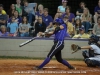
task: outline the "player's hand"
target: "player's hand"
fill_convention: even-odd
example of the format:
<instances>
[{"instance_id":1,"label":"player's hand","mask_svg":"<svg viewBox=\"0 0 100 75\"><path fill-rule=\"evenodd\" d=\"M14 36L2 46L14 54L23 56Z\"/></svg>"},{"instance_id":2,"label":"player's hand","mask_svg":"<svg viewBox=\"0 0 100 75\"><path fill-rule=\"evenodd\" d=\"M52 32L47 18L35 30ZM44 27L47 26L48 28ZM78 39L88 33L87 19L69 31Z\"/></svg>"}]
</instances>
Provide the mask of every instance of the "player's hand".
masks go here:
<instances>
[{"instance_id":1,"label":"player's hand","mask_svg":"<svg viewBox=\"0 0 100 75\"><path fill-rule=\"evenodd\" d=\"M73 50L72 54L82 49L80 48L82 47L77 46L79 45L73 44L71 46L71 50Z\"/></svg>"}]
</instances>

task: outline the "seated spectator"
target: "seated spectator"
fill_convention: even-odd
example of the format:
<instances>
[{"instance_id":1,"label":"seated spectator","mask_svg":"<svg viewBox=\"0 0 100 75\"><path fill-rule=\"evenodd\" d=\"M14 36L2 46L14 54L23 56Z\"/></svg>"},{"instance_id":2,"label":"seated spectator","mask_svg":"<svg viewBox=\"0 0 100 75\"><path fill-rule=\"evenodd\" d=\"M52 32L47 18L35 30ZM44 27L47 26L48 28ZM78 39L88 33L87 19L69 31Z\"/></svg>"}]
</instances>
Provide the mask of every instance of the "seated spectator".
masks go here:
<instances>
[{"instance_id":1,"label":"seated spectator","mask_svg":"<svg viewBox=\"0 0 100 75\"><path fill-rule=\"evenodd\" d=\"M14 37L17 36L18 30L18 25L15 20L16 20L14 16L11 18L11 22L7 24L7 28L9 28L10 35L8 35Z\"/></svg>"},{"instance_id":2,"label":"seated spectator","mask_svg":"<svg viewBox=\"0 0 100 75\"><path fill-rule=\"evenodd\" d=\"M38 18L38 22L35 23L35 36L43 36L41 35L45 32L46 28L46 25L43 21L42 16L39 16Z\"/></svg>"},{"instance_id":3,"label":"seated spectator","mask_svg":"<svg viewBox=\"0 0 100 75\"><path fill-rule=\"evenodd\" d=\"M39 16L43 16L44 10L43 11L44 8L42 4L39 4L38 6L38 10L35 14L35 19L34 26L37 21Z\"/></svg>"},{"instance_id":4,"label":"seated spectator","mask_svg":"<svg viewBox=\"0 0 100 75\"><path fill-rule=\"evenodd\" d=\"M62 0L62 5L58 6L57 12L54 18L54 20L60 16L58 15L61 15L65 13L65 9L67 6L67 2L69 1L65 0Z\"/></svg>"},{"instance_id":5,"label":"seated spectator","mask_svg":"<svg viewBox=\"0 0 100 75\"><path fill-rule=\"evenodd\" d=\"M64 18L64 22L65 22L67 26L67 30L68 34L72 37L74 34L74 27L72 23L70 23L67 15L65 15Z\"/></svg>"},{"instance_id":6,"label":"seated spectator","mask_svg":"<svg viewBox=\"0 0 100 75\"><path fill-rule=\"evenodd\" d=\"M44 8L44 15L42 16L43 20L43 21L46 25L47 30L48 29L52 27L53 19L48 13L48 8Z\"/></svg>"},{"instance_id":7,"label":"seated spectator","mask_svg":"<svg viewBox=\"0 0 100 75\"><path fill-rule=\"evenodd\" d=\"M1 12L2 15L7 15L6 11L4 9L2 4L0 4Z\"/></svg>"},{"instance_id":8,"label":"seated spectator","mask_svg":"<svg viewBox=\"0 0 100 75\"><path fill-rule=\"evenodd\" d=\"M95 24L97 24L97 18L100 17L100 0L98 1L98 5L95 7L94 12L95 12L94 19Z\"/></svg>"},{"instance_id":9,"label":"seated spectator","mask_svg":"<svg viewBox=\"0 0 100 75\"><path fill-rule=\"evenodd\" d=\"M10 8L7 13L9 18L13 16L16 9L15 10L15 5L13 4L11 4Z\"/></svg>"},{"instance_id":10,"label":"seated spectator","mask_svg":"<svg viewBox=\"0 0 100 75\"><path fill-rule=\"evenodd\" d=\"M35 19L37 20L39 16L43 16L44 10L43 12L44 6L41 4L38 5L38 10L35 15Z\"/></svg>"},{"instance_id":11,"label":"seated spectator","mask_svg":"<svg viewBox=\"0 0 100 75\"><path fill-rule=\"evenodd\" d=\"M93 34L96 35L100 36L100 17L98 17L97 20L98 24L97 22L97 25L94 25L93 30Z\"/></svg>"},{"instance_id":12,"label":"seated spectator","mask_svg":"<svg viewBox=\"0 0 100 75\"><path fill-rule=\"evenodd\" d=\"M63 14L62 17L63 19L66 14L69 18L69 23L70 21L73 25L74 23L75 16L72 12L71 14L71 9L68 5L65 10L67 12Z\"/></svg>"},{"instance_id":13,"label":"seated spectator","mask_svg":"<svg viewBox=\"0 0 100 75\"><path fill-rule=\"evenodd\" d=\"M73 36L73 38L82 39L89 39L90 35L85 33L85 29L86 28L82 27L80 28L79 29L79 34Z\"/></svg>"},{"instance_id":14,"label":"seated spectator","mask_svg":"<svg viewBox=\"0 0 100 75\"><path fill-rule=\"evenodd\" d=\"M28 1L26 0L22 1L24 2L24 9L26 13L27 11L28 16L27 14L28 18L28 21L31 25L33 19L33 23L35 20L35 13L37 5L37 3L28 3Z\"/></svg>"},{"instance_id":15,"label":"seated spectator","mask_svg":"<svg viewBox=\"0 0 100 75\"><path fill-rule=\"evenodd\" d=\"M77 16L81 16L83 13L83 11L86 5L85 2L81 2L80 5L80 9L77 10L76 13Z\"/></svg>"},{"instance_id":16,"label":"seated spectator","mask_svg":"<svg viewBox=\"0 0 100 75\"><path fill-rule=\"evenodd\" d=\"M7 19L8 19L6 14L2 14L3 9L3 5L1 3L0 6L0 27L2 25L6 25Z\"/></svg>"},{"instance_id":17,"label":"seated spectator","mask_svg":"<svg viewBox=\"0 0 100 75\"><path fill-rule=\"evenodd\" d=\"M79 18L74 19L76 20L75 23L75 34L79 34L79 28L84 27L81 22L81 19Z\"/></svg>"},{"instance_id":18,"label":"seated spectator","mask_svg":"<svg viewBox=\"0 0 100 75\"><path fill-rule=\"evenodd\" d=\"M91 28L92 24L91 26L92 18L92 16L89 11L88 8L85 8L82 15L81 16L82 24L85 28L85 33L88 33L88 29Z\"/></svg>"},{"instance_id":19,"label":"seated spectator","mask_svg":"<svg viewBox=\"0 0 100 75\"><path fill-rule=\"evenodd\" d=\"M0 28L0 38L2 36L6 37L4 36L9 36L9 31L8 33L5 25L2 25Z\"/></svg>"},{"instance_id":20,"label":"seated spectator","mask_svg":"<svg viewBox=\"0 0 100 75\"><path fill-rule=\"evenodd\" d=\"M19 15L18 11L16 11L18 10L14 11L14 16L12 17L15 17L15 22L19 25L22 21L22 19ZM11 19L13 18L9 18L8 22L9 24L12 20Z\"/></svg>"},{"instance_id":21,"label":"seated spectator","mask_svg":"<svg viewBox=\"0 0 100 75\"><path fill-rule=\"evenodd\" d=\"M19 16L22 16L22 11L21 0L16 0L16 2L15 7L19 14Z\"/></svg>"},{"instance_id":22,"label":"seated spectator","mask_svg":"<svg viewBox=\"0 0 100 75\"><path fill-rule=\"evenodd\" d=\"M20 37L28 37L29 36L29 32L30 24L29 24L26 16L23 16L22 21L23 22L19 24L19 29Z\"/></svg>"}]
</instances>

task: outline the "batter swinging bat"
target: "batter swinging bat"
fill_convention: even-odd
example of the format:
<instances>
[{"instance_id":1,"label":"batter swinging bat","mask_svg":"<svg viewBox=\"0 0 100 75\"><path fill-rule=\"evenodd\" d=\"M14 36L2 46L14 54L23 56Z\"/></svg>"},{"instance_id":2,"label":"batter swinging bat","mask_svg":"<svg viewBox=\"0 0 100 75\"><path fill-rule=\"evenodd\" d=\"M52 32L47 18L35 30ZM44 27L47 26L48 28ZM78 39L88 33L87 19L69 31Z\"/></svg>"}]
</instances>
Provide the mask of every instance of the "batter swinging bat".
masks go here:
<instances>
[{"instance_id":1,"label":"batter swinging bat","mask_svg":"<svg viewBox=\"0 0 100 75\"><path fill-rule=\"evenodd\" d=\"M27 40L27 41L20 44L19 47L21 47L33 41L34 39L35 41L35 36L34 38Z\"/></svg>"}]
</instances>

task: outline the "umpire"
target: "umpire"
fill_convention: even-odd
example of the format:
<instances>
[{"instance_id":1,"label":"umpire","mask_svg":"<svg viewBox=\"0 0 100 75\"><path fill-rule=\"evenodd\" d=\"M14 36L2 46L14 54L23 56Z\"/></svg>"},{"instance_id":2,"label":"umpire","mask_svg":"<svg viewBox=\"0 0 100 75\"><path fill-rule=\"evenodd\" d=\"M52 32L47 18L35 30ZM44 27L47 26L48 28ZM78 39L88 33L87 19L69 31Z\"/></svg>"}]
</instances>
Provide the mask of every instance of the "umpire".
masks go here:
<instances>
[{"instance_id":1,"label":"umpire","mask_svg":"<svg viewBox=\"0 0 100 75\"><path fill-rule=\"evenodd\" d=\"M64 39L68 34L67 32L66 34L67 28L66 26L68 25L64 24L64 21L62 19L58 18L57 18L54 23L56 23L54 24L58 27L56 27L54 32L52 32L48 33L50 32L46 33L51 35L54 34L55 34L54 40L54 44L51 49L47 56L47 57L44 61L40 66L36 66L35 69L37 70L41 69L48 63L49 63L53 56L55 56L57 61L68 67L70 69L76 69L74 67L69 64L66 60L62 59L61 51L64 47Z\"/></svg>"}]
</instances>

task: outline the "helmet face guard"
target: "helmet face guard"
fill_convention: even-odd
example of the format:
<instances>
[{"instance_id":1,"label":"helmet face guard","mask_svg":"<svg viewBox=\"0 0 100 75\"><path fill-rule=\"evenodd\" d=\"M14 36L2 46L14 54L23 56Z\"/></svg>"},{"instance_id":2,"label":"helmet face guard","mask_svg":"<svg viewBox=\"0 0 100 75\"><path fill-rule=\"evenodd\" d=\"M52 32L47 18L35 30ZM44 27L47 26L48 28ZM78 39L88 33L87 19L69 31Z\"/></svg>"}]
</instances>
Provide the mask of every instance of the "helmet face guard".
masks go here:
<instances>
[{"instance_id":1,"label":"helmet face guard","mask_svg":"<svg viewBox=\"0 0 100 75\"><path fill-rule=\"evenodd\" d=\"M89 40L88 43L90 45L95 44L99 41L99 37L95 35L92 35Z\"/></svg>"},{"instance_id":2,"label":"helmet face guard","mask_svg":"<svg viewBox=\"0 0 100 75\"><path fill-rule=\"evenodd\" d=\"M88 41L88 44L91 45L96 43L98 42L93 39L91 37Z\"/></svg>"}]
</instances>

